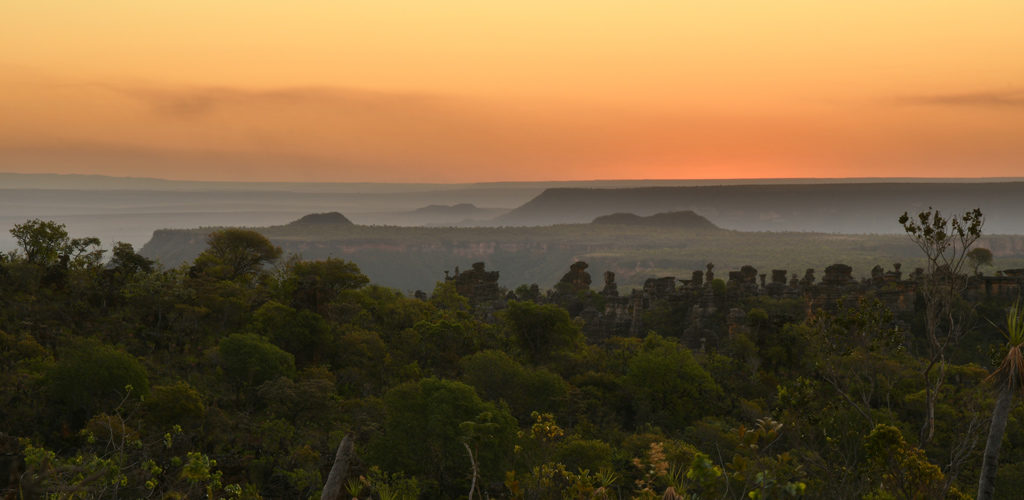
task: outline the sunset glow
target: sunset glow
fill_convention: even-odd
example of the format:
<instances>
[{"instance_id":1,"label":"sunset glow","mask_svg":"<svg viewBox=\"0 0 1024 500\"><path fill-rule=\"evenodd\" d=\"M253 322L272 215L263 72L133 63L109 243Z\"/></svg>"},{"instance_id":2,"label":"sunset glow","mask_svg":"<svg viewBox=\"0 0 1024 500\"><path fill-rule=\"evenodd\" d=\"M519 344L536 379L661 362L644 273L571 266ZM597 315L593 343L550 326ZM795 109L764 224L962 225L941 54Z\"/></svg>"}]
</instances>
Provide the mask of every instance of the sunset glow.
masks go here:
<instances>
[{"instance_id":1,"label":"sunset glow","mask_svg":"<svg viewBox=\"0 0 1024 500\"><path fill-rule=\"evenodd\" d=\"M259 2L181 0L176 2L11 0L0 8L0 171L104 174L206 180L429 182L622 178L911 177L1020 176L1024 172L1024 3L1014 0L980 2L662 1L470 2L353 1Z\"/></svg>"}]
</instances>

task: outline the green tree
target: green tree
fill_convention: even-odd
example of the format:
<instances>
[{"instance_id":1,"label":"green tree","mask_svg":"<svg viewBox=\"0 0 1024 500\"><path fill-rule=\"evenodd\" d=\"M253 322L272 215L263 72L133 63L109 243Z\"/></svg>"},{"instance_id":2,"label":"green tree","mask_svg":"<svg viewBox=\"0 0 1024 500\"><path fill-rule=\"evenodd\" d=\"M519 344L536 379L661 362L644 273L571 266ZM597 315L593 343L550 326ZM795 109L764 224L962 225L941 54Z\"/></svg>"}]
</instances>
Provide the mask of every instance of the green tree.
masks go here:
<instances>
[{"instance_id":1,"label":"green tree","mask_svg":"<svg viewBox=\"0 0 1024 500\"><path fill-rule=\"evenodd\" d=\"M500 316L509 328L518 346L534 361L548 358L552 353L567 349L578 345L582 338L579 328L573 323L566 310L556 305L541 305L530 302L522 302L512 301Z\"/></svg>"},{"instance_id":2,"label":"green tree","mask_svg":"<svg viewBox=\"0 0 1024 500\"><path fill-rule=\"evenodd\" d=\"M979 247L971 250L967 253L967 256L974 275L979 275L979 268L982 266L991 266L993 262L993 255L990 249Z\"/></svg>"},{"instance_id":3,"label":"green tree","mask_svg":"<svg viewBox=\"0 0 1024 500\"><path fill-rule=\"evenodd\" d=\"M637 424L649 423L671 430L680 431L695 420L712 412L721 405L724 395L721 389L706 370L700 366L686 347L652 333L644 341L642 349L629 363L625 382L633 395Z\"/></svg>"},{"instance_id":4,"label":"green tree","mask_svg":"<svg viewBox=\"0 0 1024 500\"><path fill-rule=\"evenodd\" d=\"M283 251L274 245L265 237L256 231L232 228L212 232L207 239L208 248L195 260L196 267L206 272L222 278L233 279L254 274L261 270L262 266L279 258Z\"/></svg>"},{"instance_id":5,"label":"green tree","mask_svg":"<svg viewBox=\"0 0 1024 500\"><path fill-rule=\"evenodd\" d=\"M137 273L149 273L153 271L155 267L155 262L135 252L134 248L130 243L118 242L113 249L111 255L110 264L114 270L123 276L131 276Z\"/></svg>"},{"instance_id":6,"label":"green tree","mask_svg":"<svg viewBox=\"0 0 1024 500\"><path fill-rule=\"evenodd\" d=\"M263 337L253 334L233 334L221 340L219 344L220 360L226 378L239 390L246 387L255 387L269 380L282 376L288 376L294 374L294 357L289 353L282 350L268 341Z\"/></svg>"},{"instance_id":7,"label":"green tree","mask_svg":"<svg viewBox=\"0 0 1024 500\"><path fill-rule=\"evenodd\" d=\"M62 350L60 358L45 378L49 397L64 416L71 418L70 427L76 428L93 415L100 412L111 412L128 397L136 398L146 396L150 389L146 370L134 356L94 340L81 340L73 342Z\"/></svg>"},{"instance_id":8,"label":"green tree","mask_svg":"<svg viewBox=\"0 0 1024 500\"><path fill-rule=\"evenodd\" d=\"M981 472L979 481L978 500L987 500L993 497L1000 450L1014 396L1024 390L1024 356L1020 347L1024 344L1024 310L1019 300L1011 307L1007 317L1005 335L1007 342L1007 351L998 369L991 374L987 380L992 382L997 393L996 404L993 410L989 433L984 452Z\"/></svg>"},{"instance_id":9,"label":"green tree","mask_svg":"<svg viewBox=\"0 0 1024 500\"><path fill-rule=\"evenodd\" d=\"M463 373L463 380L473 386L481 396L489 400L506 402L516 417L522 422L527 422L532 411L551 412L565 408L569 388L567 383L560 376L545 369L534 369L523 366L501 351L488 350L465 357L461 362Z\"/></svg>"},{"instance_id":10,"label":"green tree","mask_svg":"<svg viewBox=\"0 0 1024 500\"><path fill-rule=\"evenodd\" d=\"M909 500L943 498L945 478L940 468L929 462L923 451L907 443L897 427L879 424L864 440L864 445L866 457L865 472L876 489L867 497L872 498L893 498Z\"/></svg>"},{"instance_id":11,"label":"green tree","mask_svg":"<svg viewBox=\"0 0 1024 500\"><path fill-rule=\"evenodd\" d=\"M478 351L486 340L483 330L468 320L456 320L442 319L438 321L420 321L413 328L418 337L416 344L417 359L421 366L440 376L453 377L457 375L460 361L464 357Z\"/></svg>"},{"instance_id":12,"label":"green tree","mask_svg":"<svg viewBox=\"0 0 1024 500\"><path fill-rule=\"evenodd\" d=\"M512 450L513 438L516 429L515 420L507 412L481 400L472 387L460 382L434 378L429 378L397 385L383 396L386 414L382 432L371 441L369 448L371 458L385 470L420 476L424 481L428 495L438 498L454 498L465 493L470 483L471 463L463 444L486 429L486 446L480 447L476 459L482 479L493 481L499 480ZM463 426L468 421L476 425Z\"/></svg>"},{"instance_id":13,"label":"green tree","mask_svg":"<svg viewBox=\"0 0 1024 500\"><path fill-rule=\"evenodd\" d=\"M98 249L100 242L96 237L76 238L70 238L65 225L50 221L45 221L38 219L31 219L22 224L15 225L10 232L28 263L44 266L51 266L57 264L64 258L70 264L82 267L97 264L102 255L103 251Z\"/></svg>"},{"instance_id":14,"label":"green tree","mask_svg":"<svg viewBox=\"0 0 1024 500\"><path fill-rule=\"evenodd\" d=\"M332 360L336 350L330 334L330 327L323 317L308 310L299 311L275 301L269 301L254 312L252 328L257 332L268 337L274 344L294 355L299 366L303 366Z\"/></svg>"},{"instance_id":15,"label":"green tree","mask_svg":"<svg viewBox=\"0 0 1024 500\"><path fill-rule=\"evenodd\" d=\"M143 405L148 421L157 424L158 428L163 429L169 428L175 425L180 425L190 428L198 426L206 412L206 408L198 391L185 381L178 381L172 384L153 386Z\"/></svg>"},{"instance_id":16,"label":"green tree","mask_svg":"<svg viewBox=\"0 0 1024 500\"><path fill-rule=\"evenodd\" d=\"M362 274L356 264L340 259L329 258L322 261L298 261L291 265L284 282L285 287L291 295L293 305L297 308L308 309L321 314L326 314L326 306L336 299L341 292L347 290L355 290L363 287L369 282L369 278Z\"/></svg>"}]
</instances>

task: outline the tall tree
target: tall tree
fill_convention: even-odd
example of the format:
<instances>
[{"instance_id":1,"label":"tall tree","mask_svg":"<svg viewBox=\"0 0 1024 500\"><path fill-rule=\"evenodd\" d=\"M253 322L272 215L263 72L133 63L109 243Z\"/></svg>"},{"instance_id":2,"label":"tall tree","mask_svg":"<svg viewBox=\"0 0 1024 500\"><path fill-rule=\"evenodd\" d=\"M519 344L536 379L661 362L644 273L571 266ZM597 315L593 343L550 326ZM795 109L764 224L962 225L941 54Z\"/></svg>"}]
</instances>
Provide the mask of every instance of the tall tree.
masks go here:
<instances>
[{"instance_id":1,"label":"tall tree","mask_svg":"<svg viewBox=\"0 0 1024 500\"><path fill-rule=\"evenodd\" d=\"M939 392L944 383L947 351L963 336L970 311L956 307L967 287L967 277L963 272L971 247L980 237L985 218L979 208L949 217L943 217L939 211L930 207L913 218L905 212L898 220L912 240L924 253L926 260L926 272L919 284L919 291L925 303L926 362L922 370L926 393L926 413L920 436L921 444L930 442L935 432L935 410Z\"/></svg>"},{"instance_id":2,"label":"tall tree","mask_svg":"<svg viewBox=\"0 0 1024 500\"><path fill-rule=\"evenodd\" d=\"M228 228L211 233L207 238L208 248L196 260L196 266L205 271L214 270L215 274L222 275L229 279L233 279L253 274L259 271L264 264L274 261L281 256L282 250L271 243L266 237L255 231L235 228Z\"/></svg>"},{"instance_id":3,"label":"tall tree","mask_svg":"<svg viewBox=\"0 0 1024 500\"><path fill-rule=\"evenodd\" d=\"M1014 395L1024 390L1024 353L1020 350L1024 340L1024 308L1019 300L1010 309L1007 316L1005 336L1007 340L1007 352L998 368L988 378L997 392L997 396L985 449L979 482L978 499L984 500L993 498L998 461L998 457Z\"/></svg>"},{"instance_id":4,"label":"tall tree","mask_svg":"<svg viewBox=\"0 0 1024 500\"><path fill-rule=\"evenodd\" d=\"M993 258L991 250L981 247L970 250L967 255L974 275L978 275L980 266L992 266Z\"/></svg>"},{"instance_id":5,"label":"tall tree","mask_svg":"<svg viewBox=\"0 0 1024 500\"><path fill-rule=\"evenodd\" d=\"M39 219L31 219L22 224L16 224L10 231L27 262L43 266L50 266L56 264L64 259L68 262L78 265L96 264L104 251L96 249L101 242L96 237L76 238L70 238L65 225L50 221L46 221Z\"/></svg>"}]
</instances>

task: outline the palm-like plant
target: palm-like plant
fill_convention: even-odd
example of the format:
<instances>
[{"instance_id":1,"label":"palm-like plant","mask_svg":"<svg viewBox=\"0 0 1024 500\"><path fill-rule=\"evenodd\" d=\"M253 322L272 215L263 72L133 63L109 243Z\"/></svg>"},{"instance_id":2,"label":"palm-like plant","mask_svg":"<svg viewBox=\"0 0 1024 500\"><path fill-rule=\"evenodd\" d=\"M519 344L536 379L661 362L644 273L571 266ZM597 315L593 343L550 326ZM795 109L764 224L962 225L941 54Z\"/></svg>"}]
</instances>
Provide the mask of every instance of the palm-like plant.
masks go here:
<instances>
[{"instance_id":1,"label":"palm-like plant","mask_svg":"<svg viewBox=\"0 0 1024 500\"><path fill-rule=\"evenodd\" d=\"M1024 342L1024 307L1019 299L1008 311L1005 334L1008 350L999 367L985 380L992 383L997 392L997 399L993 413L983 458L982 468L979 483L978 500L987 500L993 497L999 452L1014 394L1024 391L1024 354L1021 349Z\"/></svg>"}]
</instances>

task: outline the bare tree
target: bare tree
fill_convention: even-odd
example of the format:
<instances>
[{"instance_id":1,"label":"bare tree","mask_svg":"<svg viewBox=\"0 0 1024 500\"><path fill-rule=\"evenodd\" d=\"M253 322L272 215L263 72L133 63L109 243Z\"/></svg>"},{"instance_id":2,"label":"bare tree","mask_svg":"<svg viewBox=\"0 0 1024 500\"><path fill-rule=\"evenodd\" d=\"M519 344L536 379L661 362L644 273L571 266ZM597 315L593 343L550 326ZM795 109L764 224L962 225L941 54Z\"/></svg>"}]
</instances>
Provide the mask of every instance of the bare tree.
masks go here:
<instances>
[{"instance_id":1,"label":"bare tree","mask_svg":"<svg viewBox=\"0 0 1024 500\"><path fill-rule=\"evenodd\" d=\"M925 304L926 361L922 371L926 392L926 412L920 435L921 445L930 442L935 432L935 411L937 399L944 382L947 352L964 335L971 310L957 307L966 289L968 277L963 273L971 247L980 237L984 219L980 208L946 218L939 211L930 207L913 218L905 213L898 219L906 232L926 256L926 271L918 287Z\"/></svg>"}]
</instances>

